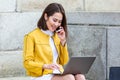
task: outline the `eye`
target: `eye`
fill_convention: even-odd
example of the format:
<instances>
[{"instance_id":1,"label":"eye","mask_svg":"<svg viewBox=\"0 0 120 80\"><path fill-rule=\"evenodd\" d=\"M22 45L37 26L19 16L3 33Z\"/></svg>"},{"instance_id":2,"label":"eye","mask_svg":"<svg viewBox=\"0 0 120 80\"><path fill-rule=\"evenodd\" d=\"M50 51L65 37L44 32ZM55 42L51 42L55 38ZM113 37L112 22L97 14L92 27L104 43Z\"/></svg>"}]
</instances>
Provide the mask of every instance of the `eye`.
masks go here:
<instances>
[{"instance_id":1,"label":"eye","mask_svg":"<svg viewBox=\"0 0 120 80\"><path fill-rule=\"evenodd\" d=\"M62 20L59 20L55 18L53 18L54 23L55 22L62 23Z\"/></svg>"},{"instance_id":2,"label":"eye","mask_svg":"<svg viewBox=\"0 0 120 80\"><path fill-rule=\"evenodd\" d=\"M61 19L59 22L60 23L62 23Z\"/></svg>"},{"instance_id":3,"label":"eye","mask_svg":"<svg viewBox=\"0 0 120 80\"><path fill-rule=\"evenodd\" d=\"M54 18L53 21L56 22L57 22L57 19Z\"/></svg>"}]
</instances>

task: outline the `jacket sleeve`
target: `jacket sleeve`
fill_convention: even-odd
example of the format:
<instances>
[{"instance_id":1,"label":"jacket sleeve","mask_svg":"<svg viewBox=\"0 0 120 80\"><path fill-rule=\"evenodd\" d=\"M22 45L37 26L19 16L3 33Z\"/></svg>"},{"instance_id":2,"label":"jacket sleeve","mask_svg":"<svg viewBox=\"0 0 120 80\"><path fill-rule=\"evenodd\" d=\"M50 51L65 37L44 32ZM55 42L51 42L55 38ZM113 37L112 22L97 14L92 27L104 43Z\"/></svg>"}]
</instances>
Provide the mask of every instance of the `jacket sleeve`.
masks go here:
<instances>
[{"instance_id":1,"label":"jacket sleeve","mask_svg":"<svg viewBox=\"0 0 120 80\"><path fill-rule=\"evenodd\" d=\"M60 43L60 64L63 65L67 64L67 63L69 60L69 55L67 47L67 45L66 43L63 47Z\"/></svg>"},{"instance_id":2,"label":"jacket sleeve","mask_svg":"<svg viewBox=\"0 0 120 80\"><path fill-rule=\"evenodd\" d=\"M43 63L41 62L42 63L38 62L35 62L34 49L34 44L35 46L34 41L34 39L28 35L25 35L24 40L23 54L23 59L24 57L23 63L26 70L30 73L40 75L38 76L42 75L42 69Z\"/></svg>"}]
</instances>

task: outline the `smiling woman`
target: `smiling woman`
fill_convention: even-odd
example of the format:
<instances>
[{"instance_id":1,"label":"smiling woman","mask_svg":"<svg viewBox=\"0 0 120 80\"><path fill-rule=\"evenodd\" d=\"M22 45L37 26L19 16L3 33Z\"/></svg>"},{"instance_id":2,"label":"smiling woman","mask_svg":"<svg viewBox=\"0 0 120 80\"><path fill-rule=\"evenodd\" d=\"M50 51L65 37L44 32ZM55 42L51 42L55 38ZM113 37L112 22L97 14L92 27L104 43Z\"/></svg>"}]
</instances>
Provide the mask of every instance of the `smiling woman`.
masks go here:
<instances>
[{"instance_id":1,"label":"smiling woman","mask_svg":"<svg viewBox=\"0 0 120 80\"><path fill-rule=\"evenodd\" d=\"M55 75L54 73L55 71L62 72L63 72L63 66L67 63L69 59L69 55L68 53L66 41L67 37L67 30L66 17L64 9L61 4L55 3L50 3L45 9L39 21L38 20L37 28L29 33L25 35L24 40L24 48L23 52L24 58L24 66L26 70L28 75L31 76L31 80L85 80L85 76L81 74L77 74L73 75L74 74L59 75ZM56 30L57 28L57 32Z\"/></svg>"},{"instance_id":2,"label":"smiling woman","mask_svg":"<svg viewBox=\"0 0 120 80\"><path fill-rule=\"evenodd\" d=\"M48 17L46 13L45 16L45 18L48 29L53 32L54 31L55 31L58 26L61 26L62 18L62 14L57 12L58 13L54 13L52 16Z\"/></svg>"},{"instance_id":3,"label":"smiling woman","mask_svg":"<svg viewBox=\"0 0 120 80\"><path fill-rule=\"evenodd\" d=\"M62 26L63 27L65 32L66 32L66 34L65 34L67 38L67 29L66 17L64 9L61 4L55 3L51 3L53 4L49 4L45 9L43 12L43 13L39 21L38 22L37 26L42 29L44 30L48 30L48 26L47 26L48 23L51 24L51 27L52 25L54 29L51 31L55 31L55 30L58 26ZM50 27L50 25L49 26Z\"/></svg>"}]
</instances>

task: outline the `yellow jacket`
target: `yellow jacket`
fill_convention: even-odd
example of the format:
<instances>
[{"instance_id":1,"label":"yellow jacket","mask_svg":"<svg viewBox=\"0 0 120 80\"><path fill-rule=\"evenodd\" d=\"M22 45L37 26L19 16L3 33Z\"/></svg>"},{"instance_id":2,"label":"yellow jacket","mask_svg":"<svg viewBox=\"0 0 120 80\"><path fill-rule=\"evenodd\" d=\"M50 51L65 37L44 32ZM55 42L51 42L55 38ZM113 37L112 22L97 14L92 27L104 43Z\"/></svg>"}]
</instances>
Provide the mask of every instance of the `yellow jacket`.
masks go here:
<instances>
[{"instance_id":1,"label":"yellow jacket","mask_svg":"<svg viewBox=\"0 0 120 80\"><path fill-rule=\"evenodd\" d=\"M51 64L53 61L53 57L52 50L50 46L49 41L50 36L49 36L41 31L39 28L36 28L36 29L29 33L25 35L24 39L24 43L23 54L24 61L23 61L25 69L26 69L28 75L35 77L45 75L43 74L47 74L52 73L52 70L47 69L43 69L42 66L45 64ZM57 35L58 34L54 34L53 37L55 44L58 54L58 56L57 63L61 65L62 66L66 64L68 62L69 58L67 47L67 45L63 46L61 45L60 40Z\"/></svg>"}]
</instances>

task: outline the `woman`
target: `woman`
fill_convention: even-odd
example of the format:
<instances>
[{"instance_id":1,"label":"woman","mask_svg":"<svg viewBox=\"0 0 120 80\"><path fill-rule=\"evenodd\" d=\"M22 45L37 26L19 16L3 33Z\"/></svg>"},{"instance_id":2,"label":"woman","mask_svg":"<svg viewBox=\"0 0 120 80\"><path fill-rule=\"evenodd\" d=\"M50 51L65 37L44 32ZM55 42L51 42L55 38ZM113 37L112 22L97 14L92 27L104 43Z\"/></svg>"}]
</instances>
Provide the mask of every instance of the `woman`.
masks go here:
<instances>
[{"instance_id":1,"label":"woman","mask_svg":"<svg viewBox=\"0 0 120 80\"><path fill-rule=\"evenodd\" d=\"M80 74L73 75L71 74L61 75L57 75L53 74L57 71L58 72L63 72L63 68L62 66L66 64L68 62L69 58L69 56L66 43L67 35L67 28L65 12L61 4L55 3L50 3L45 9L37 25L39 27L37 28L26 35L25 34L24 41L24 66L27 72L27 74L31 76L31 80L85 80L85 79L84 75ZM59 28L61 29L58 29ZM59 30L56 30L57 29Z\"/></svg>"}]
</instances>

